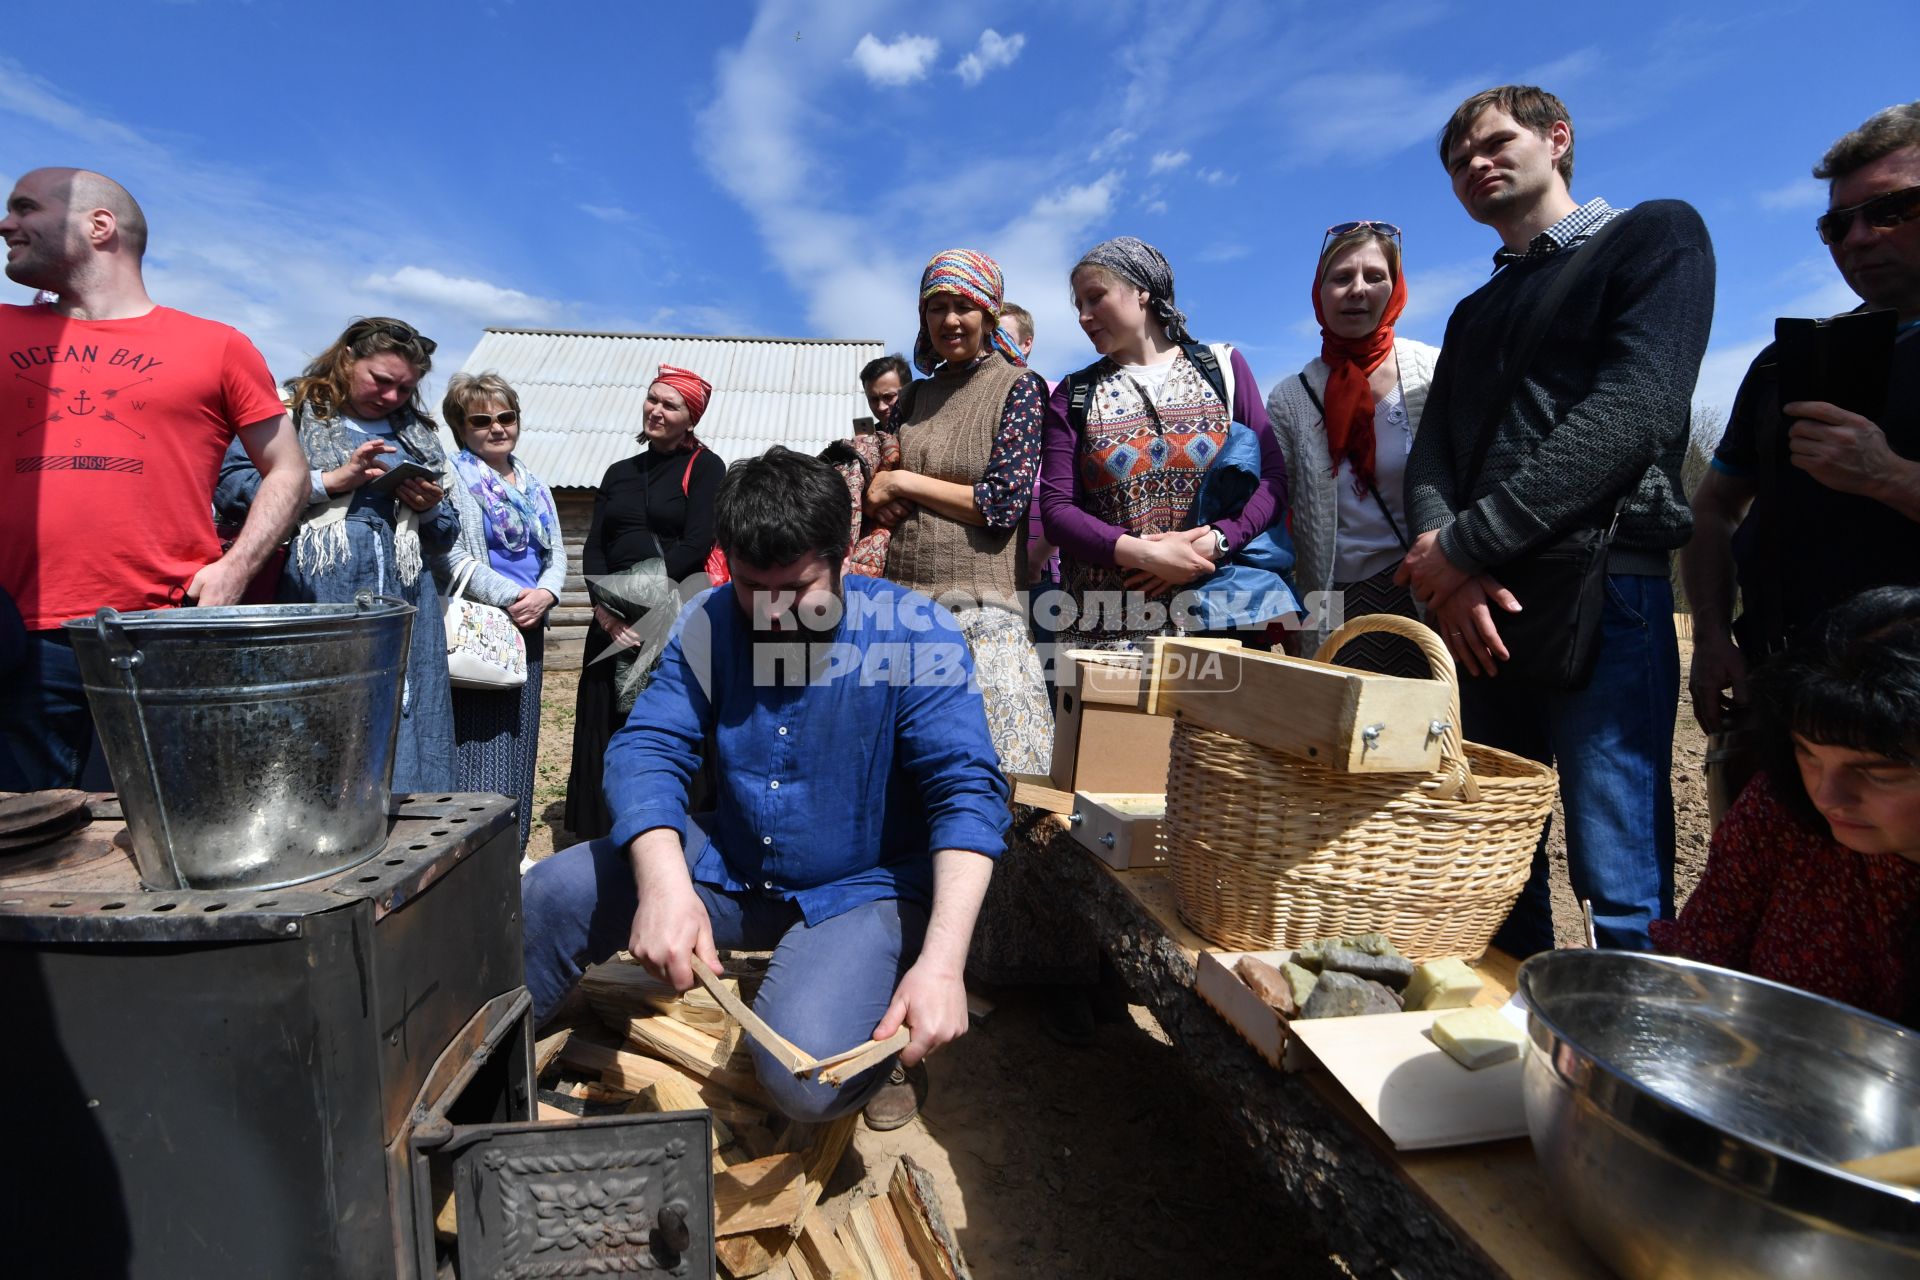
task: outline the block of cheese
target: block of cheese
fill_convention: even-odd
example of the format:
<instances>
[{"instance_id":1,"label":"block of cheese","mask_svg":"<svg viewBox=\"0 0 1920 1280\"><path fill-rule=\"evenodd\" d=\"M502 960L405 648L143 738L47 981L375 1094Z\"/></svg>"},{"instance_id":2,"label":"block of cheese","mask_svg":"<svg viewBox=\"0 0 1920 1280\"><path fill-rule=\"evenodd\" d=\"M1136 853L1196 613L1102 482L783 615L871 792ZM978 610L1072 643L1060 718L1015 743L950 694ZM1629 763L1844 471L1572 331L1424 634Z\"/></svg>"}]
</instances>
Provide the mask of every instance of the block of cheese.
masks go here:
<instances>
[{"instance_id":1,"label":"block of cheese","mask_svg":"<svg viewBox=\"0 0 1920 1280\"><path fill-rule=\"evenodd\" d=\"M1469 1006L1482 989L1482 980L1459 958L1446 958L1417 965L1404 991L1405 1007L1409 1010L1434 1010L1462 1008Z\"/></svg>"},{"instance_id":2,"label":"block of cheese","mask_svg":"<svg viewBox=\"0 0 1920 1280\"><path fill-rule=\"evenodd\" d=\"M1470 1070L1478 1070L1517 1058L1526 1043L1525 1033L1497 1010L1480 1007L1472 1007L1444 1012L1433 1021L1431 1032L1435 1043L1450 1056Z\"/></svg>"}]
</instances>

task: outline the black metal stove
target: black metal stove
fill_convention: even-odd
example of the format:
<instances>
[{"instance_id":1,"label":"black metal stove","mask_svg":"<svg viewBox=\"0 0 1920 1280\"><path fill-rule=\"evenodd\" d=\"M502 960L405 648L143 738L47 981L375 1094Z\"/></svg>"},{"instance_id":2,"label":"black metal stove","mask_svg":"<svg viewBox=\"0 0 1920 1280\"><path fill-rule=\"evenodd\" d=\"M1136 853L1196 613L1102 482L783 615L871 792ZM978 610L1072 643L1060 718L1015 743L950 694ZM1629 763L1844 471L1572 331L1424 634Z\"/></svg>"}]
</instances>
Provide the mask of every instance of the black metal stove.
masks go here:
<instances>
[{"instance_id":1,"label":"black metal stove","mask_svg":"<svg viewBox=\"0 0 1920 1280\"><path fill-rule=\"evenodd\" d=\"M268 1277L712 1275L710 1122L705 1112L533 1124L532 1028L522 974L517 825L512 801L490 795L403 797L380 855L344 873L286 889L252 892L144 892L117 835L117 809L96 802L94 823L40 850L0 854L0 1092L14 1139L0 1169L0 1273L9 1276ZM459 1225L456 1247L435 1243L435 1185L454 1188Z\"/></svg>"}]
</instances>

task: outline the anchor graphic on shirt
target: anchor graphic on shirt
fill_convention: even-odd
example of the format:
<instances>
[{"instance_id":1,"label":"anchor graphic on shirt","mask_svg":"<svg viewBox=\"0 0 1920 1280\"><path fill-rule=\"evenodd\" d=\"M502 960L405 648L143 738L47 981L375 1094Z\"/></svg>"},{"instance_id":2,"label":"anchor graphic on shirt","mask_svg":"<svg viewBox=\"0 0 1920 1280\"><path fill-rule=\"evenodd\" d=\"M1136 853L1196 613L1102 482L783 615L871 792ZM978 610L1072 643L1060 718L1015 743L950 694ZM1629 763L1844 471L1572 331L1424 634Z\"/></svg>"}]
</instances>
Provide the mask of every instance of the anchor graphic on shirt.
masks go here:
<instances>
[{"instance_id":1,"label":"anchor graphic on shirt","mask_svg":"<svg viewBox=\"0 0 1920 1280\"><path fill-rule=\"evenodd\" d=\"M73 401L68 407L75 416L88 416L97 411L95 407L88 407L89 394L84 390L78 392Z\"/></svg>"}]
</instances>

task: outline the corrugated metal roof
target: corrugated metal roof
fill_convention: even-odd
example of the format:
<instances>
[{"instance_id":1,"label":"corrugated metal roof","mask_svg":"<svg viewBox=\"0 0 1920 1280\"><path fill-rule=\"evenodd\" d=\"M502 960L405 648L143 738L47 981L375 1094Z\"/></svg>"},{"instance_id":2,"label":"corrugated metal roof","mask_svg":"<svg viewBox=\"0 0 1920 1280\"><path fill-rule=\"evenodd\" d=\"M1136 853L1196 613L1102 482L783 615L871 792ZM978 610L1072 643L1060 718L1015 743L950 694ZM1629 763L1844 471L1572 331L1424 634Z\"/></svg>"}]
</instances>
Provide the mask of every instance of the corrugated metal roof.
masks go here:
<instances>
[{"instance_id":1,"label":"corrugated metal roof","mask_svg":"<svg viewBox=\"0 0 1920 1280\"><path fill-rule=\"evenodd\" d=\"M488 328L461 368L467 372L496 371L520 394L523 423L518 452L533 472L553 487L597 487L608 465L633 454L646 391L662 363L691 369L714 384L714 394L697 430L699 438L725 462L758 455L775 443L810 453L851 434L853 420L868 413L858 380L859 369L885 351L881 341L695 336Z\"/></svg>"}]
</instances>

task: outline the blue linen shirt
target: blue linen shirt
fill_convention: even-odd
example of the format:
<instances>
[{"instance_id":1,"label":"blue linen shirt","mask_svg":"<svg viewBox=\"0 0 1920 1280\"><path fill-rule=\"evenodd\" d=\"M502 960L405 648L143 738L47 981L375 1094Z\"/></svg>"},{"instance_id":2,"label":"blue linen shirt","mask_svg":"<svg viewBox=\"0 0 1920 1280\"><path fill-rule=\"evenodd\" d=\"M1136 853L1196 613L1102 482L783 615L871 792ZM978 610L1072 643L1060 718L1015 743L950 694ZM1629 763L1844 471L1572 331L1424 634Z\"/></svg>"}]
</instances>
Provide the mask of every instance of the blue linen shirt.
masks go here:
<instances>
[{"instance_id":1,"label":"blue linen shirt","mask_svg":"<svg viewBox=\"0 0 1920 1280\"><path fill-rule=\"evenodd\" d=\"M616 841L622 848L648 829L667 827L688 840L686 796L704 738L712 734L718 795L712 841L693 861L694 880L734 893L760 893L795 902L809 926L874 900L896 898L931 905L934 850L961 849L996 858L1003 852L1011 813L966 643L953 615L918 593L886 580L850 575L841 580L846 609L833 637L815 644L809 670L757 644L730 586L697 596L680 616L656 672L607 750L604 783Z\"/></svg>"}]
</instances>

